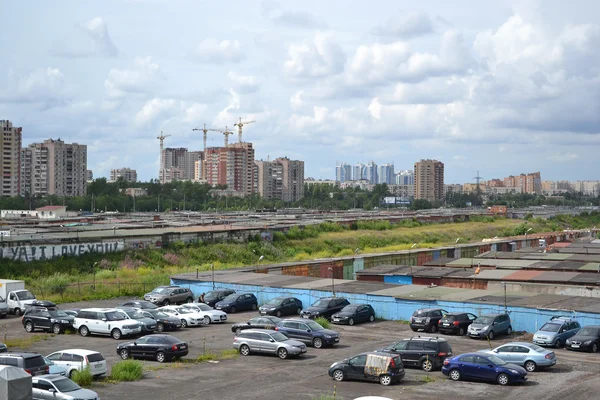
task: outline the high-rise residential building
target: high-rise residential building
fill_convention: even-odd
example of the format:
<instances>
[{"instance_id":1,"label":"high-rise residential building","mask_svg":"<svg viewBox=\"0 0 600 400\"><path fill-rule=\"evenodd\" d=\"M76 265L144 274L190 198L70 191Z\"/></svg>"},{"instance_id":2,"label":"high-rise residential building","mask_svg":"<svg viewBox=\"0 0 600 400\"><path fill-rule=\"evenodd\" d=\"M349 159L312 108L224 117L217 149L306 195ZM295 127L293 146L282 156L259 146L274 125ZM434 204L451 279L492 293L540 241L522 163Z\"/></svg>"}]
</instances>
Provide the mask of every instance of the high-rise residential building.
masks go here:
<instances>
[{"instance_id":1,"label":"high-rise residential building","mask_svg":"<svg viewBox=\"0 0 600 400\"><path fill-rule=\"evenodd\" d=\"M21 189L21 155L22 133L22 128L18 127L13 127L12 123L8 120L0 120L0 196L19 196Z\"/></svg>"},{"instance_id":2,"label":"high-rise residential building","mask_svg":"<svg viewBox=\"0 0 600 400\"><path fill-rule=\"evenodd\" d=\"M159 182L165 184L177 180L191 180L195 179L195 162L203 159L203 151L190 151L186 148L166 148L162 150L161 159L161 167L159 171Z\"/></svg>"},{"instance_id":3,"label":"high-rise residential building","mask_svg":"<svg viewBox=\"0 0 600 400\"><path fill-rule=\"evenodd\" d=\"M388 164L383 164L379 166L378 173L378 183L381 184L385 183L386 184L390 185L395 183L394 164L390 163L386 163Z\"/></svg>"},{"instance_id":4,"label":"high-rise residential building","mask_svg":"<svg viewBox=\"0 0 600 400\"><path fill-rule=\"evenodd\" d=\"M32 194L31 190L32 184L31 180L32 176L32 150L28 148L21 148L20 165L20 190L19 192L21 196L28 196Z\"/></svg>"},{"instance_id":5,"label":"high-rise residential building","mask_svg":"<svg viewBox=\"0 0 600 400\"><path fill-rule=\"evenodd\" d=\"M285 202L295 202L301 200L304 196L304 161L298 160L291 160L286 157L281 157L274 160L273 162L277 163L282 166L282 200Z\"/></svg>"},{"instance_id":6,"label":"high-rise residential building","mask_svg":"<svg viewBox=\"0 0 600 400\"><path fill-rule=\"evenodd\" d=\"M444 164L436 160L431 160L430 159L417 161L414 166L415 199L423 199L432 202L444 200Z\"/></svg>"},{"instance_id":7,"label":"high-rise residential building","mask_svg":"<svg viewBox=\"0 0 600 400\"><path fill-rule=\"evenodd\" d=\"M48 139L41 143L33 143L21 152L30 160L30 169L23 174L24 182L30 182L29 186L22 188L23 193L28 193L32 195L81 196L86 195L87 179L87 146L75 143L69 144L59 140Z\"/></svg>"},{"instance_id":8,"label":"high-rise residential building","mask_svg":"<svg viewBox=\"0 0 600 400\"><path fill-rule=\"evenodd\" d=\"M207 183L214 185L226 185L228 190L238 192L240 196L248 195L253 193L255 189L255 177L254 150L251 143L245 142L238 142L224 147L217 147L207 148L205 153L206 161L206 175Z\"/></svg>"},{"instance_id":9,"label":"high-rise residential building","mask_svg":"<svg viewBox=\"0 0 600 400\"><path fill-rule=\"evenodd\" d=\"M364 180L368 180L370 184L376 184L378 181L378 167L376 163L372 161L370 161L366 166L365 173L363 177Z\"/></svg>"},{"instance_id":10,"label":"high-rise residential building","mask_svg":"<svg viewBox=\"0 0 600 400\"><path fill-rule=\"evenodd\" d=\"M352 166L346 163L342 163L336 166L336 181L340 182L341 183L352 180Z\"/></svg>"},{"instance_id":11,"label":"high-rise residential building","mask_svg":"<svg viewBox=\"0 0 600 400\"><path fill-rule=\"evenodd\" d=\"M355 181L366 179L365 174L366 176L366 165L361 163L358 163L352 167L352 174L353 180L357 180Z\"/></svg>"},{"instance_id":12,"label":"high-rise residential building","mask_svg":"<svg viewBox=\"0 0 600 400\"><path fill-rule=\"evenodd\" d=\"M283 173L283 165L269 161L258 160L260 161L255 161L257 168L257 191L260 196L265 199L282 199Z\"/></svg>"},{"instance_id":13,"label":"high-rise residential building","mask_svg":"<svg viewBox=\"0 0 600 400\"><path fill-rule=\"evenodd\" d=\"M597 197L600 193L600 181L578 181L571 184L575 192L578 192L586 196Z\"/></svg>"},{"instance_id":14,"label":"high-rise residential building","mask_svg":"<svg viewBox=\"0 0 600 400\"><path fill-rule=\"evenodd\" d=\"M115 169L111 169L110 174L110 180L112 181L116 181L120 179L121 178L126 181L129 182L133 182L131 183L137 182L137 171L134 169L127 168L123 168Z\"/></svg>"},{"instance_id":15,"label":"high-rise residential building","mask_svg":"<svg viewBox=\"0 0 600 400\"><path fill-rule=\"evenodd\" d=\"M503 183L505 187L520 187L522 193L538 194L542 194L542 185L541 176L540 172L533 172L535 173L523 174L523 173L517 176L511 176L503 178Z\"/></svg>"},{"instance_id":16,"label":"high-rise residential building","mask_svg":"<svg viewBox=\"0 0 600 400\"><path fill-rule=\"evenodd\" d=\"M403 170L395 174L396 184L401 185L414 185L414 171L412 170Z\"/></svg>"}]
</instances>

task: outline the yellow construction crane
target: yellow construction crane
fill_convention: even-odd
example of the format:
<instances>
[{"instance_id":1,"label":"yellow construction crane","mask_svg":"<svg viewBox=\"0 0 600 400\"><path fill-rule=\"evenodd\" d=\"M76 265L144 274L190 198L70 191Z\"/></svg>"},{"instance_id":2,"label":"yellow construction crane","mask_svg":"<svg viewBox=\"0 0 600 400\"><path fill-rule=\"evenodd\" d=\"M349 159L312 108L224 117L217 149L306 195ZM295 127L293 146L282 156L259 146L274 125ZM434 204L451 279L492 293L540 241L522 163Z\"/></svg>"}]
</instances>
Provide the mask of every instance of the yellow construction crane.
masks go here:
<instances>
[{"instance_id":1,"label":"yellow construction crane","mask_svg":"<svg viewBox=\"0 0 600 400\"><path fill-rule=\"evenodd\" d=\"M157 138L160 142L160 167L159 178L162 184L163 183L164 183L165 178L164 163L163 157L164 139L172 135L168 134L169 135L163 135L163 131L162 130L160 134Z\"/></svg>"},{"instance_id":2,"label":"yellow construction crane","mask_svg":"<svg viewBox=\"0 0 600 400\"><path fill-rule=\"evenodd\" d=\"M164 136L163 131L161 131L161 135L156 138L160 141L160 145L161 155L162 153L164 143L164 139L172 135L169 134Z\"/></svg>"},{"instance_id":3,"label":"yellow construction crane","mask_svg":"<svg viewBox=\"0 0 600 400\"><path fill-rule=\"evenodd\" d=\"M203 151L206 151L207 141L207 133L210 131L219 132L223 133L223 131L222 130L207 128L205 123L203 128L193 128L193 131L202 131L203 133Z\"/></svg>"},{"instance_id":4,"label":"yellow construction crane","mask_svg":"<svg viewBox=\"0 0 600 400\"><path fill-rule=\"evenodd\" d=\"M239 121L240 122L233 124L238 128L239 142L242 142L242 130L243 126L251 123L255 123L257 121L251 120L253 121L242 122L242 118L240 116Z\"/></svg>"}]
</instances>

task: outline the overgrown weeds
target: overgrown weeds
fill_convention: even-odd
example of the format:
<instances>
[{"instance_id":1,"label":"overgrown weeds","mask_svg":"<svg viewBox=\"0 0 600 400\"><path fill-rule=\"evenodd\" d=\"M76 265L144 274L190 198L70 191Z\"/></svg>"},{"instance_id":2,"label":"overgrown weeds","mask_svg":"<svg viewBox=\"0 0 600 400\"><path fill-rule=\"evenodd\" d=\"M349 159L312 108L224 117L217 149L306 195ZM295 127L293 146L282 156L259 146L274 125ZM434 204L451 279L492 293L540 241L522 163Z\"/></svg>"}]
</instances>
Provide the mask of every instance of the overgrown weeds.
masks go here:
<instances>
[{"instance_id":1,"label":"overgrown weeds","mask_svg":"<svg viewBox=\"0 0 600 400\"><path fill-rule=\"evenodd\" d=\"M323 328L328 329L330 328L330 323L326 318L322 317L317 317L319 318L315 318L315 322L322 326Z\"/></svg>"},{"instance_id":2,"label":"overgrown weeds","mask_svg":"<svg viewBox=\"0 0 600 400\"><path fill-rule=\"evenodd\" d=\"M93 379L93 375L89 367L86 367L85 369L79 370L74 371L71 377L71 379L79 385L83 387L89 387L92 385Z\"/></svg>"},{"instance_id":3,"label":"overgrown weeds","mask_svg":"<svg viewBox=\"0 0 600 400\"><path fill-rule=\"evenodd\" d=\"M110 375L109 380L116 382L127 381L136 381L141 379L143 375L143 366L141 362L136 360L122 360L124 361L119 361L112 366Z\"/></svg>"}]
</instances>

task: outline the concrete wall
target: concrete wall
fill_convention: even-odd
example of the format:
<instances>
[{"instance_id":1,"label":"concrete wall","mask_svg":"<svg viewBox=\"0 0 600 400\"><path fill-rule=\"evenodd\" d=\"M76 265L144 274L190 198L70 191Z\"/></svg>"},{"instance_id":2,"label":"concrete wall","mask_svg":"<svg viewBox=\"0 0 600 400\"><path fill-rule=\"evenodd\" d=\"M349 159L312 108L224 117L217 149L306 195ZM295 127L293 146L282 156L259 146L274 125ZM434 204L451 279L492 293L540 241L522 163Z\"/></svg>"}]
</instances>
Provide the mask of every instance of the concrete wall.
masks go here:
<instances>
[{"instance_id":1,"label":"concrete wall","mask_svg":"<svg viewBox=\"0 0 600 400\"><path fill-rule=\"evenodd\" d=\"M508 292L517 292L541 294L547 294L573 296L589 297L600 298L600 287L592 286L556 285L552 284L530 283L508 282L506 286ZM496 291L500 291L504 290L501 283L487 282L487 288Z\"/></svg>"},{"instance_id":2,"label":"concrete wall","mask_svg":"<svg viewBox=\"0 0 600 400\"><path fill-rule=\"evenodd\" d=\"M376 316L389 320L408 320L416 309L427 307L440 307L450 312L468 312L478 315L489 313L498 313L504 310L503 305L468 303L435 300L431 301L398 299L389 296L336 292L336 296L348 298L351 303L370 303L376 311ZM523 307L508 307L512 322L513 329L519 331L534 332L554 315L567 315L577 319L583 326L587 325L600 324L600 314L586 313L578 313L561 310L539 309ZM285 294L299 298L303 303L305 308L321 297L331 296L331 292L326 290L314 290L290 288L266 287L253 285L216 283L217 288L226 287L242 292L250 292L256 295L260 305L271 299ZM212 282L200 282L175 279L171 279L171 284L189 288L193 291L195 299L202 293L212 290Z\"/></svg>"}]
</instances>

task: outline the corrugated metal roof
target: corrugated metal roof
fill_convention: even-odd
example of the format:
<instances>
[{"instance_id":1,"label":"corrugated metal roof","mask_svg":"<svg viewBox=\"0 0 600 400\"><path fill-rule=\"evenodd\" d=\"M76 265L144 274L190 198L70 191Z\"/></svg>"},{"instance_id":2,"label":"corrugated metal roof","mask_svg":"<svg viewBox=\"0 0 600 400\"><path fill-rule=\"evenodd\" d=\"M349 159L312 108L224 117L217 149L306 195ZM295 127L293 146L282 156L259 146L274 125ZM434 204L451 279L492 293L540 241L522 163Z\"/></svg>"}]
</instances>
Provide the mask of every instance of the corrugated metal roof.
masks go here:
<instances>
[{"instance_id":1,"label":"corrugated metal roof","mask_svg":"<svg viewBox=\"0 0 600 400\"><path fill-rule=\"evenodd\" d=\"M579 273L568 281L571 283L596 285L600 283L600 274L594 273Z\"/></svg>"},{"instance_id":2,"label":"corrugated metal roof","mask_svg":"<svg viewBox=\"0 0 600 400\"><path fill-rule=\"evenodd\" d=\"M599 267L600 263L589 263L582 265L579 269L579 270L588 271L597 271Z\"/></svg>"},{"instance_id":3,"label":"corrugated metal roof","mask_svg":"<svg viewBox=\"0 0 600 400\"><path fill-rule=\"evenodd\" d=\"M512 273L506 276L505 277L506 280L525 281L531 280L533 278L542 273L544 271L523 270L520 271L512 272Z\"/></svg>"},{"instance_id":4,"label":"corrugated metal roof","mask_svg":"<svg viewBox=\"0 0 600 400\"><path fill-rule=\"evenodd\" d=\"M475 274L471 275L472 278L476 279L480 279L487 280L485 279L494 280L501 280L514 273L513 272L512 270L504 270L498 269L496 270L481 270L480 274L475 275Z\"/></svg>"},{"instance_id":5,"label":"corrugated metal roof","mask_svg":"<svg viewBox=\"0 0 600 400\"><path fill-rule=\"evenodd\" d=\"M559 282L567 282L579 274L573 272L553 271L549 271L547 272L542 272L541 274L531 278L531 281L538 281Z\"/></svg>"},{"instance_id":6,"label":"corrugated metal roof","mask_svg":"<svg viewBox=\"0 0 600 400\"><path fill-rule=\"evenodd\" d=\"M534 254L524 254L522 258L524 259L545 260L557 260L557 261L569 259L570 255L563 253L536 253Z\"/></svg>"},{"instance_id":7,"label":"corrugated metal roof","mask_svg":"<svg viewBox=\"0 0 600 400\"><path fill-rule=\"evenodd\" d=\"M448 295L464 289L444 287L439 286L435 287L429 287L425 286L422 290L415 292L407 293L395 296L397 298L407 298L421 300L425 300L442 299L444 295Z\"/></svg>"}]
</instances>

